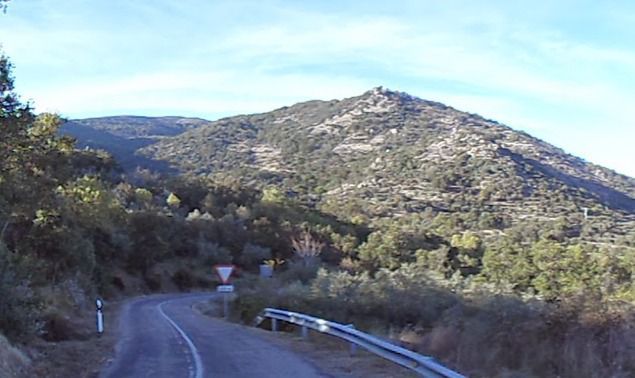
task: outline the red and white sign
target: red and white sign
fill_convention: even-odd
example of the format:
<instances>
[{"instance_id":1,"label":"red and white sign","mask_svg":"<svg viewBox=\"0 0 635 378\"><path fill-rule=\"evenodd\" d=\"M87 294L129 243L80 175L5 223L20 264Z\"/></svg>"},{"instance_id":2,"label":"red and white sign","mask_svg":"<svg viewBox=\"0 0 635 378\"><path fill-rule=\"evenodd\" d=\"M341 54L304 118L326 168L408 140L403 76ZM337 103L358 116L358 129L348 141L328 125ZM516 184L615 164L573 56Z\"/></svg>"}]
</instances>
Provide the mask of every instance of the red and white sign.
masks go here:
<instances>
[{"instance_id":1,"label":"red and white sign","mask_svg":"<svg viewBox=\"0 0 635 378\"><path fill-rule=\"evenodd\" d=\"M229 280L230 277L235 267L234 265L228 264L223 265L219 264L214 266L216 272L223 285L228 284Z\"/></svg>"}]
</instances>

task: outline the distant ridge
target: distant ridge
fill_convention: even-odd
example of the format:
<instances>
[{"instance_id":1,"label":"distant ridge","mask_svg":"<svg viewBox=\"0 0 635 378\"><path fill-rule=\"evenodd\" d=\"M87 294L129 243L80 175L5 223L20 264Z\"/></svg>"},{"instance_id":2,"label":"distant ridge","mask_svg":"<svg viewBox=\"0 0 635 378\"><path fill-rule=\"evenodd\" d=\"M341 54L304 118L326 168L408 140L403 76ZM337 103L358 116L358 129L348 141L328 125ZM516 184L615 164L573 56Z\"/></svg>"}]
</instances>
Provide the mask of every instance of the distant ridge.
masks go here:
<instances>
[{"instance_id":1,"label":"distant ridge","mask_svg":"<svg viewBox=\"0 0 635 378\"><path fill-rule=\"evenodd\" d=\"M172 171L166 162L158 161L136 155L137 151L141 148L156 142L162 138L176 135L193 128L201 126L210 122L199 118L189 118L169 116L165 117L119 116L93 118L69 120L59 129L61 133L71 135L77 139L79 147L87 147L109 151L126 170L134 170L137 166L162 171Z\"/></svg>"}]
</instances>

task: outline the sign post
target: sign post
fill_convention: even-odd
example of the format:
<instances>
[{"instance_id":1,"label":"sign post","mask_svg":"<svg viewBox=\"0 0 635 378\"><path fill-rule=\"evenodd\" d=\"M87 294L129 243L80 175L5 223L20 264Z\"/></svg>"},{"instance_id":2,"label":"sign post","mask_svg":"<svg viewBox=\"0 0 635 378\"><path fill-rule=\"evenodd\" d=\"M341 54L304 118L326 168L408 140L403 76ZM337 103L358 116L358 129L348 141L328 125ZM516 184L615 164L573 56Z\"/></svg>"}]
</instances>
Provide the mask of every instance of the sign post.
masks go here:
<instances>
[{"instance_id":1,"label":"sign post","mask_svg":"<svg viewBox=\"0 0 635 378\"><path fill-rule=\"evenodd\" d=\"M217 292L222 293L223 299L223 315L226 320L229 315L229 296L234 290L234 286L228 283L235 266L230 264L225 265L215 265L214 267L217 274L222 284L217 287Z\"/></svg>"},{"instance_id":2,"label":"sign post","mask_svg":"<svg viewBox=\"0 0 635 378\"><path fill-rule=\"evenodd\" d=\"M102 310L103 308L103 301L97 297L96 302L96 320L97 330L98 336L102 336L102 335L104 331L104 319Z\"/></svg>"}]
</instances>

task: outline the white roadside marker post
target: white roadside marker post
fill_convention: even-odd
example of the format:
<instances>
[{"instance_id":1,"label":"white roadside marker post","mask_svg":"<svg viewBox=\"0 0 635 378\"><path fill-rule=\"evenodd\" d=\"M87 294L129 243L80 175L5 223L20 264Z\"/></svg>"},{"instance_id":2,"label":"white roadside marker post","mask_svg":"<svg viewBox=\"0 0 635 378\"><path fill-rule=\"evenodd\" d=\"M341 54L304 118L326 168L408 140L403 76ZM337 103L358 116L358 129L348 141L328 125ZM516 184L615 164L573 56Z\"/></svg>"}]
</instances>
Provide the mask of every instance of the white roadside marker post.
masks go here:
<instances>
[{"instance_id":1,"label":"white roadside marker post","mask_svg":"<svg viewBox=\"0 0 635 378\"><path fill-rule=\"evenodd\" d=\"M103 302L100 298L96 299L96 316L97 330L98 336L102 336L102 335L104 331L104 319L102 310L103 308Z\"/></svg>"}]
</instances>

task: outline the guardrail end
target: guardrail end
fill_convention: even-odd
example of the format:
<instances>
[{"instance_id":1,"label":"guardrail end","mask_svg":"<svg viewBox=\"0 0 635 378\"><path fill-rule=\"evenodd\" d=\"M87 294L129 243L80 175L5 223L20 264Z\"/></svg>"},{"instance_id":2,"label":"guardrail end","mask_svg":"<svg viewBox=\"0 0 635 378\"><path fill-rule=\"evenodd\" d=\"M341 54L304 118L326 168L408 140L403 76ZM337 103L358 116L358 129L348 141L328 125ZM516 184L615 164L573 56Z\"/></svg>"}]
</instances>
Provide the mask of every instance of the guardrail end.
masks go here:
<instances>
[{"instance_id":1,"label":"guardrail end","mask_svg":"<svg viewBox=\"0 0 635 378\"><path fill-rule=\"evenodd\" d=\"M255 327L261 326L260 325L264 320L265 319L264 316L260 315L259 315L254 319L253 323Z\"/></svg>"}]
</instances>

